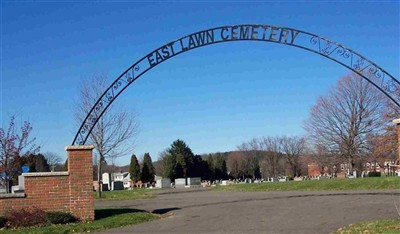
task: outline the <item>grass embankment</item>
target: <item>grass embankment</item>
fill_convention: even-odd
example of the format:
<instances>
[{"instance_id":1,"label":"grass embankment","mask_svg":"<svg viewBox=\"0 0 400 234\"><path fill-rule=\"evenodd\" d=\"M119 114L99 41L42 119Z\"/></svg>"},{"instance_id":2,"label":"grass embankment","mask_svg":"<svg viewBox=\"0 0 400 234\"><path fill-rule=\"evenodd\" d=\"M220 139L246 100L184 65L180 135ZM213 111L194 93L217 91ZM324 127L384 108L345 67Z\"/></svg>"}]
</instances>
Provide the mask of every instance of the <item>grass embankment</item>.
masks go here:
<instances>
[{"instance_id":1,"label":"grass embankment","mask_svg":"<svg viewBox=\"0 0 400 234\"><path fill-rule=\"evenodd\" d=\"M5 233L50 233L80 233L113 228L147 222L161 217L160 215L154 214L149 213L141 210L131 209L109 208L104 208L100 209L95 209L95 221L88 223L74 223L62 225L54 225L42 227L26 229L8 230L4 230L0 232Z\"/></svg>"},{"instance_id":2,"label":"grass embankment","mask_svg":"<svg viewBox=\"0 0 400 234\"><path fill-rule=\"evenodd\" d=\"M132 190L127 190L107 191L103 191L101 195L103 196L100 198L97 197L97 193L94 194L94 195L96 199L101 201L106 200L129 200L144 199L153 198L156 196L149 191L151 190L145 189L134 189Z\"/></svg>"},{"instance_id":3,"label":"grass embankment","mask_svg":"<svg viewBox=\"0 0 400 234\"><path fill-rule=\"evenodd\" d=\"M19 229L15 230L0 230L1 233L74 233L91 232L91 231L107 229L147 222L161 217L161 215L149 213L145 211L135 209L115 208L103 208L95 210L95 221L88 223L74 223L62 225L52 225L43 227ZM110 200L130 200L151 198L156 197L146 189L136 189L132 190L108 191L102 192L102 197L97 199L97 193L94 194L97 200L105 201Z\"/></svg>"},{"instance_id":4,"label":"grass embankment","mask_svg":"<svg viewBox=\"0 0 400 234\"><path fill-rule=\"evenodd\" d=\"M356 224L352 224L343 228L338 229L337 231L332 234L353 234L364 233L368 234L377 233L400 233L400 219L390 219L388 220L382 220L365 222Z\"/></svg>"},{"instance_id":5,"label":"grass embankment","mask_svg":"<svg viewBox=\"0 0 400 234\"><path fill-rule=\"evenodd\" d=\"M370 178L344 179L327 179L308 181L296 181L280 182L268 183L246 184L238 184L226 186L219 186L215 187L216 190L227 191L331 191L354 190L379 190L396 189L400 189L400 177L374 177Z\"/></svg>"}]
</instances>

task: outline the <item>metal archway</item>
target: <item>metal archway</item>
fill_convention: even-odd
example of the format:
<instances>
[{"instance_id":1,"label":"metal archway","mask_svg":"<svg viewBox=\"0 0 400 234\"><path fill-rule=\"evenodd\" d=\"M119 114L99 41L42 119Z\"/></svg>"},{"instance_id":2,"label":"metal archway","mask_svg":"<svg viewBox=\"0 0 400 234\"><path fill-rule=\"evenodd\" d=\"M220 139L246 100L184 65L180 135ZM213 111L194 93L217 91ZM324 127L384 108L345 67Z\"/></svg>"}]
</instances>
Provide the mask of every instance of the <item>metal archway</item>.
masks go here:
<instances>
[{"instance_id":1,"label":"metal archway","mask_svg":"<svg viewBox=\"0 0 400 234\"><path fill-rule=\"evenodd\" d=\"M277 43L300 48L321 55L338 63L356 73L371 83L396 104L400 107L399 101L393 93L400 87L400 82L395 78L379 66L371 61L352 50L340 44L314 34L292 28L253 24L248 24L244 25L224 26L209 29L193 33L168 43L156 49L140 59L125 71L108 87L89 112L79 129L71 145L84 145L93 128L106 110L111 104L128 86L148 71L159 64L175 56L190 50L208 45L225 42L240 41L260 41Z\"/></svg>"}]
</instances>

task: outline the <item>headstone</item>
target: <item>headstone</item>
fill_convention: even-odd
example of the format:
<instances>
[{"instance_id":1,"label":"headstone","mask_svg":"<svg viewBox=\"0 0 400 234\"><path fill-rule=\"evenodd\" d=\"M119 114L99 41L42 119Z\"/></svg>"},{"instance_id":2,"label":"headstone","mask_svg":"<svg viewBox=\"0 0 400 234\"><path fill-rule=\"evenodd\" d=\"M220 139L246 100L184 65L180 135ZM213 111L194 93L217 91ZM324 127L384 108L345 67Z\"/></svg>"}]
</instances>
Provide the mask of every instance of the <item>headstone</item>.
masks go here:
<instances>
[{"instance_id":1,"label":"headstone","mask_svg":"<svg viewBox=\"0 0 400 234\"><path fill-rule=\"evenodd\" d=\"M124 190L123 182L121 181L116 181L112 182L112 190Z\"/></svg>"},{"instance_id":2,"label":"headstone","mask_svg":"<svg viewBox=\"0 0 400 234\"><path fill-rule=\"evenodd\" d=\"M103 191L106 191L112 190L111 181L111 175L108 173L103 173L102 175L102 179L103 187L104 189L105 184L107 187L107 189L105 190L103 189Z\"/></svg>"},{"instance_id":3,"label":"headstone","mask_svg":"<svg viewBox=\"0 0 400 234\"><path fill-rule=\"evenodd\" d=\"M187 178L187 184L190 186L200 186L201 182L201 178L199 177L190 177L192 178Z\"/></svg>"},{"instance_id":4,"label":"headstone","mask_svg":"<svg viewBox=\"0 0 400 234\"><path fill-rule=\"evenodd\" d=\"M186 184L186 179L184 178L178 178L176 179L175 180L175 188L185 188Z\"/></svg>"},{"instance_id":5,"label":"headstone","mask_svg":"<svg viewBox=\"0 0 400 234\"><path fill-rule=\"evenodd\" d=\"M274 177L272 177L271 179L270 177L270 182L278 182L279 181L278 178Z\"/></svg>"},{"instance_id":6,"label":"headstone","mask_svg":"<svg viewBox=\"0 0 400 234\"><path fill-rule=\"evenodd\" d=\"M171 180L168 178L164 178L158 177L156 181L156 188L170 188L171 184Z\"/></svg>"},{"instance_id":7,"label":"headstone","mask_svg":"<svg viewBox=\"0 0 400 234\"><path fill-rule=\"evenodd\" d=\"M108 184L102 184L102 191L109 191L109 187Z\"/></svg>"},{"instance_id":8,"label":"headstone","mask_svg":"<svg viewBox=\"0 0 400 234\"><path fill-rule=\"evenodd\" d=\"M228 185L228 182L230 181L226 180L222 180L221 185Z\"/></svg>"},{"instance_id":9,"label":"headstone","mask_svg":"<svg viewBox=\"0 0 400 234\"><path fill-rule=\"evenodd\" d=\"M279 182L286 182L287 180L287 178L285 177L281 177L283 178L279 178Z\"/></svg>"}]
</instances>

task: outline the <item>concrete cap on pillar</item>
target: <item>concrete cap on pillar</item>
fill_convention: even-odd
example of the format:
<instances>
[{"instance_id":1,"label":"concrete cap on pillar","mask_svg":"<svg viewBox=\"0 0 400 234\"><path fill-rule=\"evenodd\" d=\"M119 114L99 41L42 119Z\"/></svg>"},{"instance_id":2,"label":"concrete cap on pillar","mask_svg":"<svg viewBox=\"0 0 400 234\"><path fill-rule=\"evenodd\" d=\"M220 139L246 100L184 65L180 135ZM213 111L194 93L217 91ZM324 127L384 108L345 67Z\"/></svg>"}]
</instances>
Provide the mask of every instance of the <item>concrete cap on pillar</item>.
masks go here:
<instances>
[{"instance_id":1,"label":"concrete cap on pillar","mask_svg":"<svg viewBox=\"0 0 400 234\"><path fill-rule=\"evenodd\" d=\"M65 149L66 151L75 150L91 150L95 148L93 145L74 145L70 146L66 146Z\"/></svg>"},{"instance_id":2,"label":"concrete cap on pillar","mask_svg":"<svg viewBox=\"0 0 400 234\"><path fill-rule=\"evenodd\" d=\"M395 118L392 122L397 125L400 125L400 118L396 119Z\"/></svg>"}]
</instances>

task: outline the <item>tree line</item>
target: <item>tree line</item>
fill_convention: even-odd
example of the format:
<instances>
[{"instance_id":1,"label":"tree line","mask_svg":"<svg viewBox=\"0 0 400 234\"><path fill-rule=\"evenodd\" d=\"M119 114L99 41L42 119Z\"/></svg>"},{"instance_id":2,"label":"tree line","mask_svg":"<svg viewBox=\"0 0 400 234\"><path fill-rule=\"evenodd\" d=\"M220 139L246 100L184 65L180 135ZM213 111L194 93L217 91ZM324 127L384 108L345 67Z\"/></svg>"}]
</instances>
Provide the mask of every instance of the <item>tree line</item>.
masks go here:
<instances>
[{"instance_id":1,"label":"tree line","mask_svg":"<svg viewBox=\"0 0 400 234\"><path fill-rule=\"evenodd\" d=\"M159 165L158 172L162 177L169 178L173 181L177 178L200 177L204 180L223 180L228 178L226 160L222 154L211 154L207 156L195 155L193 153L189 146L182 140L179 139L174 141L169 148L162 152L159 158Z\"/></svg>"},{"instance_id":2,"label":"tree line","mask_svg":"<svg viewBox=\"0 0 400 234\"><path fill-rule=\"evenodd\" d=\"M386 160L396 160L398 153L398 141L396 127L390 121L400 116L400 109L371 84L356 74L349 74L338 80L336 86L332 87L326 95L320 96L311 108L309 116L304 125L307 134L302 137L277 137L269 136L245 142L238 146L238 151L229 155L221 153L206 155L195 155L183 140L178 140L172 143L170 147L161 154L159 166L160 175L173 179L183 177L199 176L208 180L230 178L258 178L262 176L270 177L285 174L297 176L303 173L299 166L298 155L305 150L320 165L334 166L344 162L349 165L349 170L355 170L360 174L366 161L373 162L383 167ZM91 134L87 143L96 145L95 155L98 159L99 175L101 171L101 164L108 160L115 161L115 157L120 156L132 151L131 147L125 148L138 130L132 114L116 109L108 109L100 120ZM31 136L32 125L26 120L18 130L12 117L8 128L0 127L0 163L1 181L8 186L14 175L14 171L20 171L21 163L37 166L40 156L33 163L31 155L38 155L40 147L35 144L35 138ZM105 86L104 77L97 77L82 84L79 102L77 106L76 115L77 124L80 124L90 108L98 98ZM392 83L393 87L389 87L394 98L400 99L400 88ZM141 179L152 173L150 167L141 168ZM366 71L371 79L376 79L374 72Z\"/></svg>"}]
</instances>

